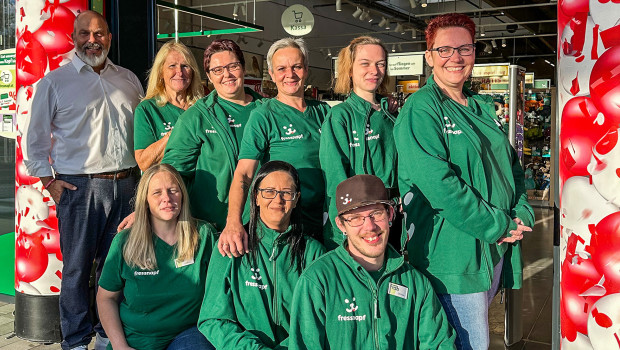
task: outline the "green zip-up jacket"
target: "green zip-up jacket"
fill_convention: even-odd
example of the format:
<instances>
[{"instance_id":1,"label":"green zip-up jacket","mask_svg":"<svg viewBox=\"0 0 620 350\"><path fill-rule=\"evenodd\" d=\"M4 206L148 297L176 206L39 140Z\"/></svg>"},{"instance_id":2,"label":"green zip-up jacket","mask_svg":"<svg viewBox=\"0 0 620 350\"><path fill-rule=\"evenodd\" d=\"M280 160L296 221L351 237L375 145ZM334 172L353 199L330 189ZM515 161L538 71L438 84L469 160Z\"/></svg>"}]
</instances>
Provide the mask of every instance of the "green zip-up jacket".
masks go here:
<instances>
[{"instance_id":1,"label":"green zip-up jacket","mask_svg":"<svg viewBox=\"0 0 620 350\"><path fill-rule=\"evenodd\" d=\"M351 257L346 249L347 240L342 245L314 262L301 276L294 291L289 344L290 349L386 349L455 349L454 343L455 337L446 315L429 282L423 275L410 265L390 245L386 250L385 270L376 283L369 273Z\"/></svg>"},{"instance_id":2,"label":"green zip-up jacket","mask_svg":"<svg viewBox=\"0 0 620 350\"><path fill-rule=\"evenodd\" d=\"M518 217L528 226L532 227L534 220L533 210L527 201L522 167L515 151L495 119L494 105L490 97L476 94L466 89L462 90L469 102L466 107L445 96L431 75L424 87L408 98L395 125L394 136L399 153L399 187L405 213L405 229L410 262L430 279L436 292L460 294L486 291L490 289L493 276L493 267L504 257L502 283L506 288L520 288L522 283L522 267L520 243L498 245L496 241L518 227L512 219Z\"/></svg>"},{"instance_id":3,"label":"green zip-up jacket","mask_svg":"<svg viewBox=\"0 0 620 350\"><path fill-rule=\"evenodd\" d=\"M195 217L213 223L219 232L224 228L228 209L228 196L233 176L238 160L240 146L231 128L236 127L235 133L242 133L246 124L238 120L233 124L229 121L234 120L218 101L218 95L216 89L207 96L199 100L184 113L180 117L175 126L167 144L162 162L172 165L180 172L188 189L192 214ZM257 101L264 98L249 88L245 88L245 93L251 95L254 100L246 108L253 109L258 105Z\"/></svg>"},{"instance_id":4,"label":"green zip-up jacket","mask_svg":"<svg viewBox=\"0 0 620 350\"><path fill-rule=\"evenodd\" d=\"M259 246L256 264L250 263L250 255L238 258L223 257L216 250L212 256L206 283L206 289L197 327L218 350L233 349L257 349L286 348L293 291L299 277L296 266L290 267L290 248L286 243L286 236L291 228L282 233L269 229L259 220L259 229L262 235ZM303 263L304 267L325 253L325 249L317 240L307 237Z\"/></svg>"},{"instance_id":5,"label":"green zip-up jacket","mask_svg":"<svg viewBox=\"0 0 620 350\"><path fill-rule=\"evenodd\" d=\"M329 209L329 215L330 223L326 223L323 230L324 238L324 243L327 249L334 249L342 243L343 235L334 222L337 215L335 194L337 185L349 177L360 174L374 174L382 180L387 188L397 188L397 153L392 135L395 118L388 111L387 98L381 99L381 111L375 111L369 103L351 91L350 96L342 103L333 107L322 125L321 132L319 157L326 185L326 205Z\"/></svg>"}]
</instances>

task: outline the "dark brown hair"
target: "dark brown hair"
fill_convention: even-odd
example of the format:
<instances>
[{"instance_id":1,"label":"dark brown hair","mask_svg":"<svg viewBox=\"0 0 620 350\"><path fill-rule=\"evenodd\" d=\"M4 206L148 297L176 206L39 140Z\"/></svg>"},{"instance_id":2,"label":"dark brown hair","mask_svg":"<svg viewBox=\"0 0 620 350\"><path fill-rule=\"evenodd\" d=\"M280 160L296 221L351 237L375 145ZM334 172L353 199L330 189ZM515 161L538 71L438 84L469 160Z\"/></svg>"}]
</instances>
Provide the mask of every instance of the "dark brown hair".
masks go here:
<instances>
[{"instance_id":1,"label":"dark brown hair","mask_svg":"<svg viewBox=\"0 0 620 350\"><path fill-rule=\"evenodd\" d=\"M205 72L208 76L209 70L209 66L212 55L219 52L229 51L233 53L237 58L243 67L245 67L245 61L243 53L239 46L233 41L229 39L216 39L205 49L204 53L203 64Z\"/></svg>"}]
</instances>

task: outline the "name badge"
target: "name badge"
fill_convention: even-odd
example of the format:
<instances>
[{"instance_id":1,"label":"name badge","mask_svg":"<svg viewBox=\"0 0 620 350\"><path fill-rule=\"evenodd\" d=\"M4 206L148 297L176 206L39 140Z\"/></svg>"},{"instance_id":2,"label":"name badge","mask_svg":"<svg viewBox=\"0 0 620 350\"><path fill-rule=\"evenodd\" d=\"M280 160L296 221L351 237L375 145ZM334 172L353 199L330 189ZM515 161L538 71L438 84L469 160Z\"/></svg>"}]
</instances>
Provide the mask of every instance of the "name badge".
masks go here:
<instances>
[{"instance_id":1,"label":"name badge","mask_svg":"<svg viewBox=\"0 0 620 350\"><path fill-rule=\"evenodd\" d=\"M396 284L390 282L389 285L388 290L388 294L391 295L399 297L405 299L407 299L408 295L408 288L404 286Z\"/></svg>"},{"instance_id":2,"label":"name badge","mask_svg":"<svg viewBox=\"0 0 620 350\"><path fill-rule=\"evenodd\" d=\"M179 259L175 259L175 264L176 268L178 268L190 265L194 263L194 261L193 259L189 259L184 261L180 261Z\"/></svg>"}]
</instances>

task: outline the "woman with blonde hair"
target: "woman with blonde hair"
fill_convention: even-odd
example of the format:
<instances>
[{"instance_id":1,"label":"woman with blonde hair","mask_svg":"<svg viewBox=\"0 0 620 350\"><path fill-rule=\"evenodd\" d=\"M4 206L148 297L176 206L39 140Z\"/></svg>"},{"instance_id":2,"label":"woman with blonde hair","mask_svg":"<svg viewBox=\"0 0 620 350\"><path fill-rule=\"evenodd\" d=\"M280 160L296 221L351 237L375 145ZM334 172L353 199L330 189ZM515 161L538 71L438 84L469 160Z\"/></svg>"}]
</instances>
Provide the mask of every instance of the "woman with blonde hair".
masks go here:
<instances>
[{"instance_id":1,"label":"woman with blonde hair","mask_svg":"<svg viewBox=\"0 0 620 350\"><path fill-rule=\"evenodd\" d=\"M204 95L198 67L193 55L187 47L180 42L170 41L162 46L155 58L149 74L146 96L136 108L134 115L134 143L135 157L139 166L143 171L162 160L168 138L180 115Z\"/></svg>"},{"instance_id":2,"label":"woman with blonde hair","mask_svg":"<svg viewBox=\"0 0 620 350\"><path fill-rule=\"evenodd\" d=\"M118 349L212 349L211 345L198 331L196 327L204 291L208 263L216 241L215 230L210 224L194 220L190 214L187 191L178 172L171 165L159 164L146 170L138 186L135 205L135 220L132 228L122 231L114 238L100 277L97 301L101 322L113 348Z\"/></svg>"},{"instance_id":3,"label":"woman with blonde hair","mask_svg":"<svg viewBox=\"0 0 620 350\"><path fill-rule=\"evenodd\" d=\"M323 231L325 247L333 249L343 242L343 233L339 231L334 221L337 215L335 194L337 185L349 177L360 174L368 174L377 176L382 180L389 192L390 198L398 198L396 169L397 165L397 154L392 135L395 118L388 110L388 99L379 95L387 92L388 80L386 76L387 62L387 50L379 39L363 35L352 40L349 45L341 50L338 57L337 74L334 90L338 94L348 95L347 99L342 103L333 107L322 126L319 155L326 186L326 201L331 225L326 223ZM400 234L400 224L393 228L390 242L398 248Z\"/></svg>"}]
</instances>

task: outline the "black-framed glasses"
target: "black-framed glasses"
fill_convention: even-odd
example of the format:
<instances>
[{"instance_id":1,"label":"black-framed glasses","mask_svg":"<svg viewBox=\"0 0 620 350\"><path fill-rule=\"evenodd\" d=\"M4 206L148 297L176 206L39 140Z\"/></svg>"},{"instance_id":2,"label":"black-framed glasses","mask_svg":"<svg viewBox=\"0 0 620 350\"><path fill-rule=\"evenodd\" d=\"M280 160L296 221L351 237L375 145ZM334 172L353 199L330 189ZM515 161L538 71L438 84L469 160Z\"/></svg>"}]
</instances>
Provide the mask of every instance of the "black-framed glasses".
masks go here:
<instances>
[{"instance_id":1,"label":"black-framed glasses","mask_svg":"<svg viewBox=\"0 0 620 350\"><path fill-rule=\"evenodd\" d=\"M456 50L462 56L468 56L472 55L475 51L475 44L465 44L458 47L444 46L436 48L427 50L430 51L436 51L441 58L450 58Z\"/></svg>"},{"instance_id":2,"label":"black-framed glasses","mask_svg":"<svg viewBox=\"0 0 620 350\"><path fill-rule=\"evenodd\" d=\"M264 199L274 199L279 194L284 201L291 201L295 200L297 196L297 192L293 191L287 191L285 190L281 191L273 189L263 189L259 188L258 191L260 191L261 195Z\"/></svg>"},{"instance_id":3,"label":"black-framed glasses","mask_svg":"<svg viewBox=\"0 0 620 350\"><path fill-rule=\"evenodd\" d=\"M347 218L341 217L342 220L346 222L352 227L357 227L363 225L366 219L366 218L370 218L373 222L380 222L386 220L388 215L387 210L383 209L374 211L367 216L357 215Z\"/></svg>"},{"instance_id":4,"label":"black-framed glasses","mask_svg":"<svg viewBox=\"0 0 620 350\"><path fill-rule=\"evenodd\" d=\"M239 62L233 62L224 66L220 66L209 69L209 73L210 72L215 75L219 75L218 76L223 74L225 69L229 71L230 72L235 72L241 69L242 67L241 63Z\"/></svg>"}]
</instances>

